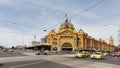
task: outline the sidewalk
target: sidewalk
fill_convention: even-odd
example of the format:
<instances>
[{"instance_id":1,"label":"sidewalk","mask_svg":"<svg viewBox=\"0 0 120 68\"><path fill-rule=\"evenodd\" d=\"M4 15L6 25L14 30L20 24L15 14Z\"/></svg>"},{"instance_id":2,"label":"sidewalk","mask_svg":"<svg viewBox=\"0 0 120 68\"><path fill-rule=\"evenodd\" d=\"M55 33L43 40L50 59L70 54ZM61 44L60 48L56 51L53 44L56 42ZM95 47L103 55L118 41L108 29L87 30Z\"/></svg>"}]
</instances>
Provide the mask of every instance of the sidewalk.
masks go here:
<instances>
[{"instance_id":1,"label":"sidewalk","mask_svg":"<svg viewBox=\"0 0 120 68\"><path fill-rule=\"evenodd\" d=\"M32 56L37 55L33 52L28 52L24 53L21 53L28 56Z\"/></svg>"}]
</instances>

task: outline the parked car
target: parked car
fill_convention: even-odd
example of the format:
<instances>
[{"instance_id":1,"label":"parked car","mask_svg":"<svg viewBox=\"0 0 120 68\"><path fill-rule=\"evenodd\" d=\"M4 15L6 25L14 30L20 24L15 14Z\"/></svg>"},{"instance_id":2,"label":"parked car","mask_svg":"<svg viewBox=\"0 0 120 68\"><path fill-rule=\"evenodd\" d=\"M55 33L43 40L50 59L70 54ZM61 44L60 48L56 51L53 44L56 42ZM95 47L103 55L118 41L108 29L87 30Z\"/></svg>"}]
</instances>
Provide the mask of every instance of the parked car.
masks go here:
<instances>
[{"instance_id":1,"label":"parked car","mask_svg":"<svg viewBox=\"0 0 120 68\"><path fill-rule=\"evenodd\" d=\"M118 52L114 52L114 56L116 57L120 57L120 53Z\"/></svg>"},{"instance_id":2,"label":"parked car","mask_svg":"<svg viewBox=\"0 0 120 68\"><path fill-rule=\"evenodd\" d=\"M109 54L106 52L103 53L105 57L106 56Z\"/></svg>"},{"instance_id":3,"label":"parked car","mask_svg":"<svg viewBox=\"0 0 120 68\"><path fill-rule=\"evenodd\" d=\"M110 57L111 56L114 56L114 52L109 52Z\"/></svg>"},{"instance_id":4,"label":"parked car","mask_svg":"<svg viewBox=\"0 0 120 68\"><path fill-rule=\"evenodd\" d=\"M14 52L16 50L12 49L7 50L10 52Z\"/></svg>"},{"instance_id":5,"label":"parked car","mask_svg":"<svg viewBox=\"0 0 120 68\"><path fill-rule=\"evenodd\" d=\"M48 50L43 51L48 55L49 53L50 55L50 51Z\"/></svg>"},{"instance_id":6,"label":"parked car","mask_svg":"<svg viewBox=\"0 0 120 68\"><path fill-rule=\"evenodd\" d=\"M36 50L36 55L47 55L47 53L45 51L39 50L37 52Z\"/></svg>"},{"instance_id":7,"label":"parked car","mask_svg":"<svg viewBox=\"0 0 120 68\"><path fill-rule=\"evenodd\" d=\"M77 52L75 55L75 57L89 57L90 56L89 52L85 51L79 51L81 52Z\"/></svg>"},{"instance_id":8,"label":"parked car","mask_svg":"<svg viewBox=\"0 0 120 68\"><path fill-rule=\"evenodd\" d=\"M92 58L99 59L104 59L105 58L104 53L100 52L92 52L94 53L90 55L91 60Z\"/></svg>"},{"instance_id":9,"label":"parked car","mask_svg":"<svg viewBox=\"0 0 120 68\"><path fill-rule=\"evenodd\" d=\"M9 50L7 49L2 49L3 52L7 52Z\"/></svg>"}]
</instances>

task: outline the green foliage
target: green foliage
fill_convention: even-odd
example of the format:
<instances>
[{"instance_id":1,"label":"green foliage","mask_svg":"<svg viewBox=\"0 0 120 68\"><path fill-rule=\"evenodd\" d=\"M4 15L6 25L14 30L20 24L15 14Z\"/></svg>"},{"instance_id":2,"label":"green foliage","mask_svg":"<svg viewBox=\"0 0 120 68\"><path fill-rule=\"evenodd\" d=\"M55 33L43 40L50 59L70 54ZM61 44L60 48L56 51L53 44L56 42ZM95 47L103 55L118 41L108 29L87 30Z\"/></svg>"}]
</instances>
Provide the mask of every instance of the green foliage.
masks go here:
<instances>
[{"instance_id":1,"label":"green foliage","mask_svg":"<svg viewBox=\"0 0 120 68\"><path fill-rule=\"evenodd\" d=\"M118 47L115 47L115 51L118 51L119 50Z\"/></svg>"},{"instance_id":2,"label":"green foliage","mask_svg":"<svg viewBox=\"0 0 120 68\"><path fill-rule=\"evenodd\" d=\"M12 45L12 49L15 49L14 45L13 47Z\"/></svg>"},{"instance_id":3,"label":"green foliage","mask_svg":"<svg viewBox=\"0 0 120 68\"><path fill-rule=\"evenodd\" d=\"M5 47L1 45L0 44L0 49L3 49Z\"/></svg>"}]
</instances>

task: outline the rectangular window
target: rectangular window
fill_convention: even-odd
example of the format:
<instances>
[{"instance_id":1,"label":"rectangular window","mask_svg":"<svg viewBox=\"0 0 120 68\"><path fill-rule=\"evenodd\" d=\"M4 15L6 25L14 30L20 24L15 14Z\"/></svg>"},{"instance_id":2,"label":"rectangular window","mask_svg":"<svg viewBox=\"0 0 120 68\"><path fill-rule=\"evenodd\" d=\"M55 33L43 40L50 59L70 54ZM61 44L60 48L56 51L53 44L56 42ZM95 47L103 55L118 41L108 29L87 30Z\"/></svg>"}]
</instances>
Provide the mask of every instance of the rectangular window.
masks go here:
<instances>
[{"instance_id":1,"label":"rectangular window","mask_svg":"<svg viewBox=\"0 0 120 68\"><path fill-rule=\"evenodd\" d=\"M73 38L73 36L70 36L70 38Z\"/></svg>"}]
</instances>

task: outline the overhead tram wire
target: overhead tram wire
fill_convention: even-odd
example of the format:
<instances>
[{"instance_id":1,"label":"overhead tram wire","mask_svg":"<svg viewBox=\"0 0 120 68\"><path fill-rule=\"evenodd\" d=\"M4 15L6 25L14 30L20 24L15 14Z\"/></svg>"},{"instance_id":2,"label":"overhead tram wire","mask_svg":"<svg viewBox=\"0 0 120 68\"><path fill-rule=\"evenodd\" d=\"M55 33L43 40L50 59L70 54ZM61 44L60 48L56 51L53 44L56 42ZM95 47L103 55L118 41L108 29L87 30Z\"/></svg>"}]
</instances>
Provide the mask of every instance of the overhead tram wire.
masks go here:
<instances>
[{"instance_id":1,"label":"overhead tram wire","mask_svg":"<svg viewBox=\"0 0 120 68\"><path fill-rule=\"evenodd\" d=\"M62 23L58 23L54 25L46 29L48 30L45 31L51 30L57 27L58 26L60 26L58 25ZM65 15L65 16L67 20L66 13Z\"/></svg>"},{"instance_id":2,"label":"overhead tram wire","mask_svg":"<svg viewBox=\"0 0 120 68\"><path fill-rule=\"evenodd\" d=\"M89 10L90 9L98 5L104 1L106 0L101 0L103 1L100 1L97 3L93 5L88 8L87 8L80 12L68 18L72 18L76 16L77 15ZM2 21L4 21L8 23L21 26L29 28L36 30L39 30L36 28L27 26L18 24L16 23L12 23L8 21L4 20ZM59 24L59 23L55 25L53 26L55 26ZM1 20L3 19L0 19ZM46 31L46 30L45 29L45 31Z\"/></svg>"},{"instance_id":3,"label":"overhead tram wire","mask_svg":"<svg viewBox=\"0 0 120 68\"><path fill-rule=\"evenodd\" d=\"M89 7L78 13L70 17L67 18L72 18L78 15L78 14L85 13L83 12L87 11L92 8L95 7L100 4L104 1L106 0L101 0L103 1L100 1L97 3ZM37 28L26 26L15 23L12 23L8 21L4 20L2 21L4 21L8 23L21 26L29 28L36 30L36 29L39 30ZM55 26L59 24L59 23L55 25L53 26ZM0 19L1 20L3 19ZM45 31L46 31L46 30L45 29Z\"/></svg>"},{"instance_id":4,"label":"overhead tram wire","mask_svg":"<svg viewBox=\"0 0 120 68\"><path fill-rule=\"evenodd\" d=\"M74 17L87 11L90 9L91 9L104 2L106 0L102 0L93 5L87 8L80 12L75 14L75 15L68 17L68 18L72 19ZM54 26L59 25L59 24L60 23L56 24L52 27L54 28Z\"/></svg>"},{"instance_id":5,"label":"overhead tram wire","mask_svg":"<svg viewBox=\"0 0 120 68\"><path fill-rule=\"evenodd\" d=\"M39 30L37 31L41 30L43 30L39 32L42 32L47 30L41 29L36 28L23 25L22 25L15 23L10 22L2 19L0 19L0 21L3 21L9 23L9 24L13 24L18 26L22 26L28 28L35 30ZM13 32L5 31L4 29L4 32L14 33L13 34L17 32ZM7 27L8 27L8 26L7 25ZM2 29L2 31L3 31L3 30Z\"/></svg>"},{"instance_id":6,"label":"overhead tram wire","mask_svg":"<svg viewBox=\"0 0 120 68\"><path fill-rule=\"evenodd\" d=\"M56 24L55 25L48 28L50 30L54 29L55 28L61 23L58 23ZM50 29L51 27L52 29Z\"/></svg>"},{"instance_id":7,"label":"overhead tram wire","mask_svg":"<svg viewBox=\"0 0 120 68\"><path fill-rule=\"evenodd\" d=\"M115 14L104 18L99 20L96 22L95 23L96 23L106 20L110 19L117 16L120 16L120 13L116 14ZM112 25L120 25L118 24L107 24L103 26ZM85 25L84 26L88 26L90 24L94 24L94 23L90 23ZM83 27L83 26L82 26L82 27Z\"/></svg>"},{"instance_id":8,"label":"overhead tram wire","mask_svg":"<svg viewBox=\"0 0 120 68\"><path fill-rule=\"evenodd\" d=\"M35 30L43 30L39 32L41 32L45 31L46 33L47 29L43 28L44 29L40 29L32 27L19 24L7 21L7 20L0 19L0 21L3 21L7 23L19 26L21 26ZM55 25L53 26L55 26L59 25L57 24ZM50 28L51 28L51 27L50 26ZM14 32L13 31L13 33L14 33Z\"/></svg>"},{"instance_id":9,"label":"overhead tram wire","mask_svg":"<svg viewBox=\"0 0 120 68\"><path fill-rule=\"evenodd\" d=\"M85 9L81 12L80 13L82 13L96 6L106 0L101 0L103 1L100 1L97 3L93 5L88 8ZM44 27L43 31L47 31L52 29L49 29L52 28L53 29L54 28L60 24L61 23L59 23L55 24L55 25L50 27L50 28L46 29ZM67 18L71 18L79 14L79 13L78 13L73 16ZM40 25L41 25L41 24L40 23Z\"/></svg>"},{"instance_id":10,"label":"overhead tram wire","mask_svg":"<svg viewBox=\"0 0 120 68\"><path fill-rule=\"evenodd\" d=\"M107 17L100 20L97 21L100 21L110 19L110 18L115 17L120 15L120 13L116 14L115 14Z\"/></svg>"},{"instance_id":11,"label":"overhead tram wire","mask_svg":"<svg viewBox=\"0 0 120 68\"><path fill-rule=\"evenodd\" d=\"M7 23L12 24L19 26L21 26L32 29L37 30L39 29L37 28L32 27L19 24L7 21L7 20L0 19L0 21L3 21Z\"/></svg>"},{"instance_id":12,"label":"overhead tram wire","mask_svg":"<svg viewBox=\"0 0 120 68\"><path fill-rule=\"evenodd\" d=\"M82 11L77 13L75 15L68 17L71 19L78 15L83 13L91 9L104 2L106 0L102 0L93 5L87 8Z\"/></svg>"},{"instance_id":13,"label":"overhead tram wire","mask_svg":"<svg viewBox=\"0 0 120 68\"><path fill-rule=\"evenodd\" d=\"M76 6L80 6L80 4L78 4L76 5L75 6L75 7L71 7L71 9L69 10L74 10L79 7L76 7ZM88 0L86 3L86 4L90 4L91 1L92 3L92 0ZM67 14L71 13L71 11L68 10L66 13Z\"/></svg>"},{"instance_id":14,"label":"overhead tram wire","mask_svg":"<svg viewBox=\"0 0 120 68\"><path fill-rule=\"evenodd\" d=\"M88 4L93 0L87 0L89 1L85 4Z\"/></svg>"},{"instance_id":15,"label":"overhead tram wire","mask_svg":"<svg viewBox=\"0 0 120 68\"><path fill-rule=\"evenodd\" d=\"M97 22L87 24L84 26L91 24L102 22L102 21L110 19L117 16L120 16L120 13L116 14L115 14L104 18L97 21Z\"/></svg>"},{"instance_id":16,"label":"overhead tram wire","mask_svg":"<svg viewBox=\"0 0 120 68\"><path fill-rule=\"evenodd\" d=\"M1 30L0 31L2 31L15 34L16 32L11 31Z\"/></svg>"},{"instance_id":17,"label":"overhead tram wire","mask_svg":"<svg viewBox=\"0 0 120 68\"><path fill-rule=\"evenodd\" d=\"M119 16L120 16L120 13L116 14L115 14L102 19L97 21L98 22L94 22L96 23L100 22L104 20L107 20L114 17ZM85 27L89 25L89 24L93 24L95 23L91 23L87 24L83 26L80 27ZM104 26L108 25L112 25L114 24L105 24L107 25L102 25ZM114 25L118 25L119 24L115 24ZM78 26L78 28L79 28L79 27Z\"/></svg>"},{"instance_id":18,"label":"overhead tram wire","mask_svg":"<svg viewBox=\"0 0 120 68\"><path fill-rule=\"evenodd\" d=\"M56 28L60 23L58 23L56 24L44 29L43 31L49 31Z\"/></svg>"}]
</instances>

